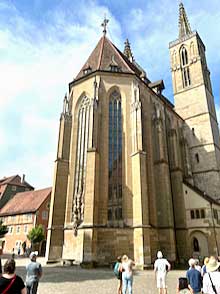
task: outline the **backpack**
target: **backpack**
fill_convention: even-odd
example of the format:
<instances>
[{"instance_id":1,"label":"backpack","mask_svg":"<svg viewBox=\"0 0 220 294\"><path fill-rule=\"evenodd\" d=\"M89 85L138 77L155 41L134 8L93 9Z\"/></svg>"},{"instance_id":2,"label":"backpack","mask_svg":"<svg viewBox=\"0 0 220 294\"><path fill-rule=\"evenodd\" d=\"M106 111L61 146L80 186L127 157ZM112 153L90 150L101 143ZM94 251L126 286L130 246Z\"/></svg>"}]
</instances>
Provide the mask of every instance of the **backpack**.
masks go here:
<instances>
[{"instance_id":1,"label":"backpack","mask_svg":"<svg viewBox=\"0 0 220 294\"><path fill-rule=\"evenodd\" d=\"M120 277L120 273L119 269L120 267L120 263L118 262L116 262L114 266L114 270L113 270L115 275L119 280Z\"/></svg>"}]
</instances>

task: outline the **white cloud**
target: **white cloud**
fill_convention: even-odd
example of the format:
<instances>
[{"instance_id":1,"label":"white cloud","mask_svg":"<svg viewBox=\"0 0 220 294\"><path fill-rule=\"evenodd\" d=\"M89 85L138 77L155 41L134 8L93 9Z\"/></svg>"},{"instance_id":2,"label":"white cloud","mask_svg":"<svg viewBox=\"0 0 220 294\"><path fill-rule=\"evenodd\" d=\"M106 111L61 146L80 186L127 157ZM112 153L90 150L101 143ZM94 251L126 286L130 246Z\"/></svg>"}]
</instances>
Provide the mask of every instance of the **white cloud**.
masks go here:
<instances>
[{"instance_id":1,"label":"white cloud","mask_svg":"<svg viewBox=\"0 0 220 294\"><path fill-rule=\"evenodd\" d=\"M122 29L130 39L134 55L138 63L144 68L152 80L163 78L168 86L168 93L171 93L171 75L169 69L169 56L168 43L176 38L178 34L178 5L171 0L147 1L144 6L140 5L141 1L136 1L132 7L120 12L120 24L108 8L93 1L77 2L77 8L70 0L68 8L62 7L62 0L57 7L53 6L46 12L42 12L43 16L41 22L37 22L22 15L11 2L0 0L0 111L0 139L5 143L0 145L0 158L1 164L0 177L16 173L20 174L25 173L31 184L35 186L52 185L53 164L56 154L59 118L64 94L68 89L68 85L86 61L102 34L101 24L104 14L110 19L109 30L109 37L119 48L123 49ZM216 49L220 41L220 36L215 29L220 26L220 14L218 9L202 9L206 2L195 10L195 3L188 1L186 6L192 28L198 28L200 34L207 46L208 60L211 72L215 71L220 60L220 55L216 54ZM213 0L212 7L218 7L218 0ZM220 74L219 69L215 72ZM219 107L217 111L219 117Z\"/></svg>"},{"instance_id":2,"label":"white cloud","mask_svg":"<svg viewBox=\"0 0 220 294\"><path fill-rule=\"evenodd\" d=\"M0 117L0 136L1 140L0 151L1 164L0 177L25 173L31 185L37 186L52 186L53 169L57 146L59 123L59 115L61 111L63 96L68 90L68 85L81 68L101 36L102 28L97 29L97 24L101 23L104 13L109 17L111 15L107 8L97 5L93 2L88 2L86 6L81 7L84 23L80 24L72 19L68 20L67 15L69 11L59 10L53 11L47 16L48 22L39 27L29 19L24 19L14 6L10 6L0 1L0 11L10 12L9 21L5 26L0 26L0 65L1 69L0 76L0 106L2 115ZM116 20L111 16L112 31L115 39L120 40L120 27Z\"/></svg>"}]
</instances>

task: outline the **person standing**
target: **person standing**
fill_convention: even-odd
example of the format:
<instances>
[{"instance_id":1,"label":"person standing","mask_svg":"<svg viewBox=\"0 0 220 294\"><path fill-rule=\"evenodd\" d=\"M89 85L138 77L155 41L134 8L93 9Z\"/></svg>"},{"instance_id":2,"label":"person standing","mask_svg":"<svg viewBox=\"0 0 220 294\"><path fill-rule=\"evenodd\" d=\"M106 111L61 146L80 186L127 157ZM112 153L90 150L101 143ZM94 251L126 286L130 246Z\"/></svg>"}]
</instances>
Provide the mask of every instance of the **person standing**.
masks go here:
<instances>
[{"instance_id":1,"label":"person standing","mask_svg":"<svg viewBox=\"0 0 220 294\"><path fill-rule=\"evenodd\" d=\"M133 266L136 264L130 259L129 259L127 255L123 255L122 260L121 270L122 272L122 293L125 294L126 294L128 288L128 293L131 294L132 294L133 276Z\"/></svg>"},{"instance_id":2,"label":"person standing","mask_svg":"<svg viewBox=\"0 0 220 294\"><path fill-rule=\"evenodd\" d=\"M10 259L6 261L3 268L4 269L4 273L3 274L0 278L0 293L15 294L26 294L26 289L23 281L21 277L15 274L15 263L14 259Z\"/></svg>"},{"instance_id":3,"label":"person standing","mask_svg":"<svg viewBox=\"0 0 220 294\"><path fill-rule=\"evenodd\" d=\"M203 278L204 276L207 271L206 272L206 267L209 261L209 257L205 257L203 267L202 265L201 274Z\"/></svg>"},{"instance_id":4,"label":"person standing","mask_svg":"<svg viewBox=\"0 0 220 294\"><path fill-rule=\"evenodd\" d=\"M23 254L24 255L26 255L26 245L27 247L26 242L25 240L22 244Z\"/></svg>"},{"instance_id":5,"label":"person standing","mask_svg":"<svg viewBox=\"0 0 220 294\"><path fill-rule=\"evenodd\" d=\"M199 259L195 259L195 269L198 270L202 275L202 270L200 264L199 263Z\"/></svg>"},{"instance_id":6,"label":"person standing","mask_svg":"<svg viewBox=\"0 0 220 294\"><path fill-rule=\"evenodd\" d=\"M202 283L202 278L201 274L195 267L195 259L191 258L189 261L189 263L190 269L187 271L186 276L189 284L193 290L193 293L195 294L199 294L201 293Z\"/></svg>"},{"instance_id":7,"label":"person standing","mask_svg":"<svg viewBox=\"0 0 220 294\"><path fill-rule=\"evenodd\" d=\"M121 266L122 266L121 260L121 256L118 256L117 259L117 261L114 266L114 273L118 280L118 283L117 294L122 294L122 270Z\"/></svg>"},{"instance_id":8,"label":"person standing","mask_svg":"<svg viewBox=\"0 0 220 294\"><path fill-rule=\"evenodd\" d=\"M205 273L203 280L203 293L206 294L220 294L220 271L219 273L220 262L218 262L214 256L211 256L206 266L207 273Z\"/></svg>"},{"instance_id":9,"label":"person standing","mask_svg":"<svg viewBox=\"0 0 220 294\"><path fill-rule=\"evenodd\" d=\"M180 277L178 282L176 294L193 294L193 290L192 289L188 283L188 282L187 278L183 277Z\"/></svg>"},{"instance_id":10,"label":"person standing","mask_svg":"<svg viewBox=\"0 0 220 294\"><path fill-rule=\"evenodd\" d=\"M26 267L27 274L26 276L26 280L27 294L36 294L37 292L38 284L40 279L42 275L42 269L41 264L36 261L37 257L37 252L31 252L30 257L30 262Z\"/></svg>"},{"instance_id":11,"label":"person standing","mask_svg":"<svg viewBox=\"0 0 220 294\"><path fill-rule=\"evenodd\" d=\"M166 260L168 259L163 258L163 255L161 251L158 251L157 254L157 259L154 264L154 271L156 276L157 286L159 293L160 294L166 294L167 292L166 279L167 271L170 271L171 267L170 263Z\"/></svg>"},{"instance_id":12,"label":"person standing","mask_svg":"<svg viewBox=\"0 0 220 294\"><path fill-rule=\"evenodd\" d=\"M0 277L2 274L2 262L0 257Z\"/></svg>"}]
</instances>

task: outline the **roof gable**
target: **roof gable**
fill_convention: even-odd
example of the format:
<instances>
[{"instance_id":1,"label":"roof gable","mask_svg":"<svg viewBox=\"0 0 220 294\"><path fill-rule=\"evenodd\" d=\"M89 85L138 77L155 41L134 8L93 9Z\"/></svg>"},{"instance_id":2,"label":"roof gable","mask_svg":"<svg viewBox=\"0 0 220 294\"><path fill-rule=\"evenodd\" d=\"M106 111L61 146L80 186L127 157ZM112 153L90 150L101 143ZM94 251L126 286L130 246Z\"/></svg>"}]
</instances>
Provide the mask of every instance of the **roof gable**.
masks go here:
<instances>
[{"instance_id":1,"label":"roof gable","mask_svg":"<svg viewBox=\"0 0 220 294\"><path fill-rule=\"evenodd\" d=\"M40 190L23 192L17 193L0 211L0 216L7 215L12 215L33 212L37 211L46 199L50 197L51 192L52 188L46 188Z\"/></svg>"},{"instance_id":2,"label":"roof gable","mask_svg":"<svg viewBox=\"0 0 220 294\"><path fill-rule=\"evenodd\" d=\"M98 70L107 71L111 71L111 66L114 66L118 68L118 71L125 73L131 73L140 75L142 73L141 72L135 65L131 63L128 59L117 47L113 45L109 39L104 35L99 41L97 45L82 68L76 78L77 79L78 79L84 76L87 69L89 73Z\"/></svg>"},{"instance_id":3,"label":"roof gable","mask_svg":"<svg viewBox=\"0 0 220 294\"><path fill-rule=\"evenodd\" d=\"M34 187L29 184L29 183L24 180L25 181L22 181L20 176L19 175L15 175L10 177L5 177L1 179L0 180L0 186L7 185L12 185L26 187L30 189L34 189Z\"/></svg>"},{"instance_id":4,"label":"roof gable","mask_svg":"<svg viewBox=\"0 0 220 294\"><path fill-rule=\"evenodd\" d=\"M214 199L205 192L201 190L197 187L192 185L186 181L183 181L183 183L196 193L198 195L207 201L211 203L213 203L217 205L220 205L220 203L216 200Z\"/></svg>"},{"instance_id":5,"label":"roof gable","mask_svg":"<svg viewBox=\"0 0 220 294\"><path fill-rule=\"evenodd\" d=\"M0 180L0 185L11 184L17 184L21 183L21 177L18 175L13 175L15 176L5 177L1 179Z\"/></svg>"}]
</instances>

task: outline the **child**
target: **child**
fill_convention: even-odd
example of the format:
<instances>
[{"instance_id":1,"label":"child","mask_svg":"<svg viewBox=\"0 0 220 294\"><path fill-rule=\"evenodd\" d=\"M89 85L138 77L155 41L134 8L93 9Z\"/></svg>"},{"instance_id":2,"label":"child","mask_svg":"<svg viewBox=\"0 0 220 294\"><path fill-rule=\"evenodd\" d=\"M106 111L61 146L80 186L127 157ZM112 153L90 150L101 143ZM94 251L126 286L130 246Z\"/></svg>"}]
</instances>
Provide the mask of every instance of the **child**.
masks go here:
<instances>
[{"instance_id":1,"label":"child","mask_svg":"<svg viewBox=\"0 0 220 294\"><path fill-rule=\"evenodd\" d=\"M175 293L180 294L193 294L193 290L192 289L188 283L187 278L183 277L182 277L178 279L180 280L179 281L177 287L177 292Z\"/></svg>"}]
</instances>

